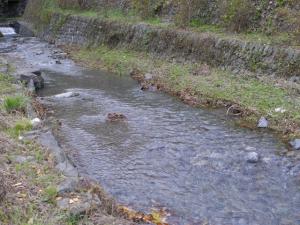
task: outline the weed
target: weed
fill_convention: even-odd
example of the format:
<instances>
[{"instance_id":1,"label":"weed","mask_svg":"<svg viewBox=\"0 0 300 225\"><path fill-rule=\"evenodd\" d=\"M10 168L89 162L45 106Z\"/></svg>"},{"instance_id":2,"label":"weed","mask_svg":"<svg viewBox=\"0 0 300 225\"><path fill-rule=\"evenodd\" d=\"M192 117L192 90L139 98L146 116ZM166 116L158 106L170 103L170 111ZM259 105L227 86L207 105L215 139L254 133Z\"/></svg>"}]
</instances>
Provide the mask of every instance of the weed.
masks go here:
<instances>
[{"instance_id":1,"label":"weed","mask_svg":"<svg viewBox=\"0 0 300 225\"><path fill-rule=\"evenodd\" d=\"M8 133L13 137L18 137L24 133L24 132L29 131L32 129L32 125L30 120L23 118L25 119L18 120L13 127L8 129Z\"/></svg>"},{"instance_id":2,"label":"weed","mask_svg":"<svg viewBox=\"0 0 300 225\"><path fill-rule=\"evenodd\" d=\"M51 204L55 204L56 198L58 194L57 189L55 187L51 186L47 187L43 192L43 196L44 200L45 201Z\"/></svg>"},{"instance_id":3,"label":"weed","mask_svg":"<svg viewBox=\"0 0 300 225\"><path fill-rule=\"evenodd\" d=\"M4 99L3 105L6 111L9 113L18 111L19 112L25 112L27 103L28 103L28 98L22 95L18 95L16 96L9 96Z\"/></svg>"}]
</instances>

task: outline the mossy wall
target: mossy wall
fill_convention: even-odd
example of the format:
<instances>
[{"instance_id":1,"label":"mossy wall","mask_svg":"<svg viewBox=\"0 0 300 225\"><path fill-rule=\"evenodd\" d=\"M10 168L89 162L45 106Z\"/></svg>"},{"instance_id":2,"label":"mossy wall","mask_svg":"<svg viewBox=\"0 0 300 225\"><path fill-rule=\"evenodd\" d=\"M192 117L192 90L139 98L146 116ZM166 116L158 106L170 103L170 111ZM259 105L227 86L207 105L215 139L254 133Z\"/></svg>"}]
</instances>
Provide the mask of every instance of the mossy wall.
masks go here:
<instances>
[{"instance_id":1,"label":"mossy wall","mask_svg":"<svg viewBox=\"0 0 300 225\"><path fill-rule=\"evenodd\" d=\"M222 38L212 34L156 27L142 23L138 24L131 24L123 22L111 21L107 19L98 19L71 15L67 16L57 13L52 15L50 21L39 34L43 38L53 43L63 45L98 46L104 44L113 47L119 47L132 49L138 51L143 51L159 55L165 57L180 60L201 61L213 66L231 70L238 73L245 73L249 71L259 74L265 74L289 77L300 75L300 49L285 48L258 43L226 38Z\"/></svg>"}]
</instances>

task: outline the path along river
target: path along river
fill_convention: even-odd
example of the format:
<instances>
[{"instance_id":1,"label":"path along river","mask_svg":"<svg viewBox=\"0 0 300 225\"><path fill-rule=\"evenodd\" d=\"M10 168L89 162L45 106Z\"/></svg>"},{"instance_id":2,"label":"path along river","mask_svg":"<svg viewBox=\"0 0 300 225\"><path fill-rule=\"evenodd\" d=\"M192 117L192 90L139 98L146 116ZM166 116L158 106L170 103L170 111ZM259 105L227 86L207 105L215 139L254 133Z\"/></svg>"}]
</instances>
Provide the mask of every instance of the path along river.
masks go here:
<instances>
[{"instance_id":1,"label":"path along river","mask_svg":"<svg viewBox=\"0 0 300 225\"><path fill-rule=\"evenodd\" d=\"M300 183L299 179L300 167L297 157L288 158L279 155L286 150L284 145L265 130L253 131L233 126L223 111L192 108L167 95L157 92L143 92L135 81L126 76L120 76L103 71L95 71L78 67L71 60L61 59L61 64L56 64L57 58L62 53L53 46L34 38L19 38L2 39L0 43L1 56L18 57L37 68L42 68L46 81L46 87L39 95L46 98L54 112L55 117L62 121L59 143L71 151L72 158L81 173L99 181L103 187L121 203L138 210L149 212L153 208L166 208L170 213L169 224L199 224L204 223L218 225L289 225L300 224ZM128 118L127 122L110 123L106 121L107 114L113 112L121 112ZM261 160L257 163L248 163L244 157L253 150L261 155ZM52 96L66 92L75 92L80 95L69 98L57 98Z\"/></svg>"}]
</instances>

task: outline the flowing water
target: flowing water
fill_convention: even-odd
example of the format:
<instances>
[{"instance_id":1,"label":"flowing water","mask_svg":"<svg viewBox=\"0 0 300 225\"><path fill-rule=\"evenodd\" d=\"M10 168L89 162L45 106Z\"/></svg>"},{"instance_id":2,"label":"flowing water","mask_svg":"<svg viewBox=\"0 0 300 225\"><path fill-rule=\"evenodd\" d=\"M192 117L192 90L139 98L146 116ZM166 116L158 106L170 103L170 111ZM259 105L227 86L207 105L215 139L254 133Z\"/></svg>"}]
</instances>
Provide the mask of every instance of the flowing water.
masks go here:
<instances>
[{"instance_id":1,"label":"flowing water","mask_svg":"<svg viewBox=\"0 0 300 225\"><path fill-rule=\"evenodd\" d=\"M62 121L59 143L70 149L74 160L81 173L96 179L112 195L121 203L138 210L149 212L153 208L166 208L170 214L168 221L172 224L190 224L239 225L289 225L300 224L300 164L296 157L289 158L281 156L279 153L286 151L285 146L265 131L252 131L233 126L223 111L192 108L163 93L141 91L137 83L126 76L120 76L103 71L86 70L78 67L68 60L61 60L62 64L55 64L55 57L50 57L54 48L33 38L18 38L2 43L3 52L7 52L8 46L13 46L8 54L21 57L33 65L45 69L46 87L39 95L44 97L54 110L55 116ZM106 120L107 114L113 112L123 113L129 119L125 122L110 122ZM258 152L261 156L260 162L255 164L248 163L244 156L253 151ZM80 94L70 98L55 98L54 95L72 91Z\"/></svg>"},{"instance_id":2,"label":"flowing water","mask_svg":"<svg viewBox=\"0 0 300 225\"><path fill-rule=\"evenodd\" d=\"M0 34L2 34L4 36L11 36L16 35L16 33L14 29L15 28L9 27L0 27Z\"/></svg>"}]
</instances>

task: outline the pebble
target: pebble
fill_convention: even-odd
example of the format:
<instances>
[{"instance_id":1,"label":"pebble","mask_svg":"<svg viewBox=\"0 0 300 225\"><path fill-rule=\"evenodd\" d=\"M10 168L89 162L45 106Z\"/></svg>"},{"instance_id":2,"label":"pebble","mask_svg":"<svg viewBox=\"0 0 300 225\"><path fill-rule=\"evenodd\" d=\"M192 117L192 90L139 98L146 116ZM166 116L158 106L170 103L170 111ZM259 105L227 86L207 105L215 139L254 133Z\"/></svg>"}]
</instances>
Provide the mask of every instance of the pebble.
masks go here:
<instances>
[{"instance_id":1,"label":"pebble","mask_svg":"<svg viewBox=\"0 0 300 225\"><path fill-rule=\"evenodd\" d=\"M246 159L248 163L256 163L258 162L260 157L259 158L259 154L255 152L251 152L247 154Z\"/></svg>"},{"instance_id":2,"label":"pebble","mask_svg":"<svg viewBox=\"0 0 300 225\"><path fill-rule=\"evenodd\" d=\"M41 120L39 118L35 118L31 120L31 123L34 128L40 125L41 124Z\"/></svg>"},{"instance_id":3,"label":"pebble","mask_svg":"<svg viewBox=\"0 0 300 225\"><path fill-rule=\"evenodd\" d=\"M265 117L261 117L258 123L258 126L256 127L261 128L267 128L268 126L268 121Z\"/></svg>"}]
</instances>

